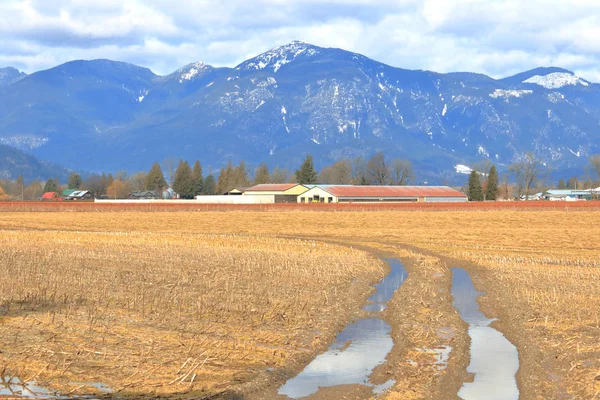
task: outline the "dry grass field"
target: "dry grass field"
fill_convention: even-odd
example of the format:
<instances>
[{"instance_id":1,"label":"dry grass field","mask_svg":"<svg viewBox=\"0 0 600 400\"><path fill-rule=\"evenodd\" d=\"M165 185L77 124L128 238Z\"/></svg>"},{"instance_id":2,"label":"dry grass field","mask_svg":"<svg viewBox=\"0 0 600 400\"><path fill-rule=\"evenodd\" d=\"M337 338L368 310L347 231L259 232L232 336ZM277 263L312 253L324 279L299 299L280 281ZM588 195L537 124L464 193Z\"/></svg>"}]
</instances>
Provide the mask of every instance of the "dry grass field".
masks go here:
<instances>
[{"instance_id":1,"label":"dry grass field","mask_svg":"<svg viewBox=\"0 0 600 400\"><path fill-rule=\"evenodd\" d=\"M279 368L312 355L312 349L331 339L362 301L373 283L384 275L381 262L365 253L311 241L260 238L243 236L137 232L2 231L0 237L0 264L3 268L0 289L0 369L5 377L15 375L26 380L33 379L63 393L89 393L95 391L91 383L100 382L124 394L219 393L236 382L244 382L268 368ZM357 296L346 296L353 291Z\"/></svg>"},{"instance_id":2,"label":"dry grass field","mask_svg":"<svg viewBox=\"0 0 600 400\"><path fill-rule=\"evenodd\" d=\"M91 380L104 382L118 388L171 392L189 390L191 376L169 383L199 363L198 377L212 374L213 387L191 382L194 390L218 391L217 380L229 385L248 380L268 365L280 369L325 344L314 337L317 330L326 329L320 340L327 342L351 315L350 304L358 310L372 283L382 276L381 264L360 251L348 251L327 242L365 247L407 259L410 276L391 303L385 318L392 324L394 340L403 346L391 356L388 371L377 371L397 378L388 398L438 398L441 381L454 389L464 376L465 330L451 306L449 267L462 266L470 272L478 289L488 293L481 298L482 311L501 320L495 324L518 348L521 366L518 379L522 399L600 398L600 213L592 211L536 211L490 210L421 212L383 211L356 212L246 211L212 212L3 213L0 218L2 271L9 281L0 283L0 304L9 314L0 321L1 348L0 363L13 365L12 373L37 374L46 379L58 374L66 386L69 374L84 371ZM450 343L454 346L447 370L440 372L432 368L421 350ZM444 327L452 328L455 338L442 340L434 333ZM317 320L323 311L335 320ZM31 329L40 329L40 335L26 334ZM252 298L252 307L240 297ZM212 265L209 273L199 265ZM209 322L197 315L210 314Z\"/></svg>"}]
</instances>

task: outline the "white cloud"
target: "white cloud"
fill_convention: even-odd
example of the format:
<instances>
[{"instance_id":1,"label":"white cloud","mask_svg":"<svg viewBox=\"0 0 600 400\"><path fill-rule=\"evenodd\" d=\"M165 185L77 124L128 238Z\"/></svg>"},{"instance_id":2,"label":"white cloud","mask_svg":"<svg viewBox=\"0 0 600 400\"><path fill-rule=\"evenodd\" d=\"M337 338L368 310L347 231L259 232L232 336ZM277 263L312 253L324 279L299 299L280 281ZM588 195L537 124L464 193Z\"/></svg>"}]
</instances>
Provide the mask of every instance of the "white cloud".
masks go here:
<instances>
[{"instance_id":1,"label":"white cloud","mask_svg":"<svg viewBox=\"0 0 600 400\"><path fill-rule=\"evenodd\" d=\"M52 0L3 0L0 7L0 65L11 65L31 72L74 59L107 58L130 62L149 67L159 73L168 73L187 63L200 60L218 66L233 66L274 46L298 39L322 46L344 48L401 68L434 70L439 72L468 71L485 73L494 77L502 77L540 66L557 66L573 70L580 76L593 81L600 80L600 17L600 2L593 0L363 0L229 0L225 3L208 0Z\"/></svg>"}]
</instances>

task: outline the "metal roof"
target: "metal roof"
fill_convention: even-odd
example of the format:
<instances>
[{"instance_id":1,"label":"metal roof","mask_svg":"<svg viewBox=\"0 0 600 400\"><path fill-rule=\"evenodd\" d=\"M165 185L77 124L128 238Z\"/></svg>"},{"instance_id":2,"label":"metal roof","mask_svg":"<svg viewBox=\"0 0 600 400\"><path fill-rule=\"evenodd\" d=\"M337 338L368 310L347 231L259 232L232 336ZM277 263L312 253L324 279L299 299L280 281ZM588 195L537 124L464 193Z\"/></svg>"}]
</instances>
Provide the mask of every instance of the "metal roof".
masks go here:
<instances>
[{"instance_id":1,"label":"metal roof","mask_svg":"<svg viewBox=\"0 0 600 400\"><path fill-rule=\"evenodd\" d=\"M579 190L559 189L552 189L545 192L544 191L545 194L554 195L582 195L589 194L589 192L585 190Z\"/></svg>"},{"instance_id":2,"label":"metal roof","mask_svg":"<svg viewBox=\"0 0 600 400\"><path fill-rule=\"evenodd\" d=\"M47 192L42 195L42 198L53 198L56 194L56 192Z\"/></svg>"},{"instance_id":3,"label":"metal roof","mask_svg":"<svg viewBox=\"0 0 600 400\"><path fill-rule=\"evenodd\" d=\"M339 186L328 186L319 187L323 190L337 197L466 197L466 195L456 190L446 186L348 186L343 185Z\"/></svg>"},{"instance_id":4,"label":"metal roof","mask_svg":"<svg viewBox=\"0 0 600 400\"><path fill-rule=\"evenodd\" d=\"M86 190L78 190L80 191L75 191L71 193L69 197L82 197L86 194L90 192Z\"/></svg>"},{"instance_id":5,"label":"metal roof","mask_svg":"<svg viewBox=\"0 0 600 400\"><path fill-rule=\"evenodd\" d=\"M250 187L246 189L246 192L253 191L284 191L292 188L299 185L300 184L292 183L286 183L284 184L261 184Z\"/></svg>"}]
</instances>

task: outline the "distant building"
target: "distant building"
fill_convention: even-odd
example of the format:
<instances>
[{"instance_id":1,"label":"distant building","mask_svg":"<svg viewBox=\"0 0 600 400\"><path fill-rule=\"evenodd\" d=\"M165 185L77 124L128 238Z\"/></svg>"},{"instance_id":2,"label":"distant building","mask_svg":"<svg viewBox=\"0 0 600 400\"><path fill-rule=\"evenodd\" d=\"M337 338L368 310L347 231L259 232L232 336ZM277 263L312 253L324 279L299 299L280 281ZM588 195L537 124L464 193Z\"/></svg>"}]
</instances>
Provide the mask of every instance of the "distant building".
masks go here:
<instances>
[{"instance_id":1,"label":"distant building","mask_svg":"<svg viewBox=\"0 0 600 400\"><path fill-rule=\"evenodd\" d=\"M148 190L146 191L137 191L133 192L128 195L128 199L160 199L161 197L157 191L152 190Z\"/></svg>"},{"instance_id":2,"label":"distant building","mask_svg":"<svg viewBox=\"0 0 600 400\"><path fill-rule=\"evenodd\" d=\"M222 194L225 195L243 195L248 188L249 190L249 187L236 187Z\"/></svg>"},{"instance_id":3,"label":"distant building","mask_svg":"<svg viewBox=\"0 0 600 400\"><path fill-rule=\"evenodd\" d=\"M58 194L55 192L47 192L43 194L41 198L43 200L58 200Z\"/></svg>"},{"instance_id":4,"label":"distant building","mask_svg":"<svg viewBox=\"0 0 600 400\"><path fill-rule=\"evenodd\" d=\"M284 184L264 184L256 185L245 190L243 195L260 196L273 196L274 203L296 203L299 195L300 195L310 189L306 185L291 183Z\"/></svg>"},{"instance_id":5,"label":"distant building","mask_svg":"<svg viewBox=\"0 0 600 400\"><path fill-rule=\"evenodd\" d=\"M592 200L592 195L591 191L587 190L564 190L552 189L544 192L541 196L543 199L553 201L569 201L588 200Z\"/></svg>"},{"instance_id":6,"label":"distant building","mask_svg":"<svg viewBox=\"0 0 600 400\"><path fill-rule=\"evenodd\" d=\"M343 185L313 185L315 186L298 196L298 203L391 203L414 202L467 202L468 198L465 194L446 186L365 186Z\"/></svg>"},{"instance_id":7,"label":"distant building","mask_svg":"<svg viewBox=\"0 0 600 400\"><path fill-rule=\"evenodd\" d=\"M70 195L65 198L65 200L76 201L91 200L95 199L94 198L90 191L84 190L76 190L78 191L73 191Z\"/></svg>"},{"instance_id":8,"label":"distant building","mask_svg":"<svg viewBox=\"0 0 600 400\"><path fill-rule=\"evenodd\" d=\"M69 196L74 192L77 190L75 189L66 189L62 191L61 195L63 198L67 198Z\"/></svg>"}]
</instances>

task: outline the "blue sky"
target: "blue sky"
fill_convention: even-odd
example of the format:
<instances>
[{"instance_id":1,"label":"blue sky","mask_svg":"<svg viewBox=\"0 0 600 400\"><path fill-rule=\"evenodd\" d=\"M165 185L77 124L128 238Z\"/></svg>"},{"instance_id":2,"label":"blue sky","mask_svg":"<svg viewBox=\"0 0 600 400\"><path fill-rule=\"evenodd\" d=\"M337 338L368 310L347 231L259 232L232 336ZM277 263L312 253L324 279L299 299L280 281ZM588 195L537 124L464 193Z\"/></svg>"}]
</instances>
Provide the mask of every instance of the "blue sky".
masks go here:
<instances>
[{"instance_id":1,"label":"blue sky","mask_svg":"<svg viewBox=\"0 0 600 400\"><path fill-rule=\"evenodd\" d=\"M439 72L468 71L484 73L494 77L502 77L540 66L557 66L569 69L589 80L600 82L600 1L592 0L254 0L1 0L0 8L0 66L14 66L29 73L75 59L107 58L145 66L160 74L167 74L190 62L201 61L217 66L233 66L272 47L298 39L320 46L337 47L356 52L397 67L434 70Z\"/></svg>"}]
</instances>

